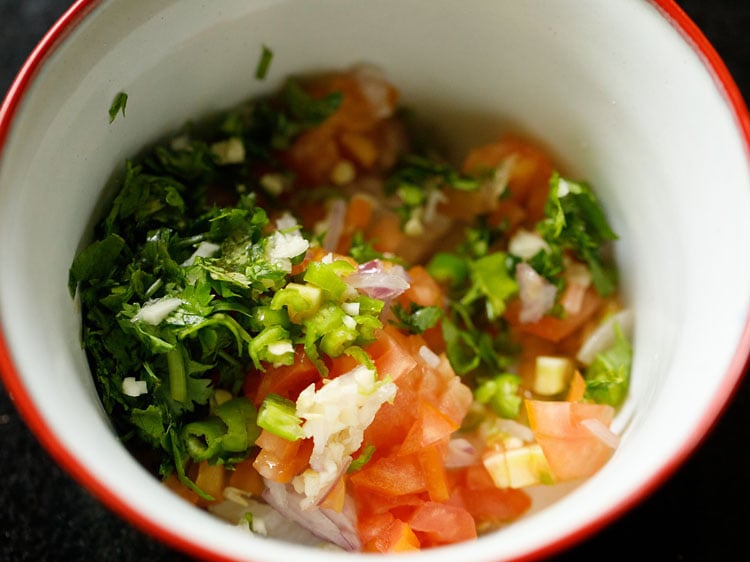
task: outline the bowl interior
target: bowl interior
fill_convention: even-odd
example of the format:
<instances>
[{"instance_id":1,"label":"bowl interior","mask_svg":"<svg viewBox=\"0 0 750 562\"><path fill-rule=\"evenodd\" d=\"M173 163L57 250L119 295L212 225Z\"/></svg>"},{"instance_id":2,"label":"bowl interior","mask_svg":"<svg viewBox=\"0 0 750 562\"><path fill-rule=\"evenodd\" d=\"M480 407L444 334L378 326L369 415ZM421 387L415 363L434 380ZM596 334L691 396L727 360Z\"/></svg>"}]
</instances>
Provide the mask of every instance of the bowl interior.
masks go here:
<instances>
[{"instance_id":1,"label":"bowl interior","mask_svg":"<svg viewBox=\"0 0 750 562\"><path fill-rule=\"evenodd\" d=\"M527 554L579 535L626 506L666 474L702 438L739 377L748 349L747 325L750 306L750 262L739 255L750 243L750 179L745 141L732 108L699 55L652 3L628 0L576 0L508 2L429 0L408 2L227 0L218 3L133 0L81 3L79 23L69 26L26 90L12 119L0 162L0 322L13 368L5 375L23 389L28 414L70 468L120 512L172 542L231 558L287 560L300 555L296 546L253 538L189 507L163 488L130 457L111 432L97 398L79 341L79 311L67 290L68 268L101 205L103 189L128 157L192 117L232 106L249 97L276 89L287 75L367 63L377 65L400 90L402 101L432 123L456 153L515 129L541 141L570 175L589 181L600 196L620 239L616 247L625 295L636 316L631 396L614 422L623 442L608 466L569 494L502 531L472 543L429 552L430 560L454 560L458 549L464 560L496 560ZM264 43L275 53L267 80L255 80L254 69ZM126 115L110 124L107 110L119 91L129 93ZM310 560L331 560L334 554L304 552Z\"/></svg>"}]
</instances>

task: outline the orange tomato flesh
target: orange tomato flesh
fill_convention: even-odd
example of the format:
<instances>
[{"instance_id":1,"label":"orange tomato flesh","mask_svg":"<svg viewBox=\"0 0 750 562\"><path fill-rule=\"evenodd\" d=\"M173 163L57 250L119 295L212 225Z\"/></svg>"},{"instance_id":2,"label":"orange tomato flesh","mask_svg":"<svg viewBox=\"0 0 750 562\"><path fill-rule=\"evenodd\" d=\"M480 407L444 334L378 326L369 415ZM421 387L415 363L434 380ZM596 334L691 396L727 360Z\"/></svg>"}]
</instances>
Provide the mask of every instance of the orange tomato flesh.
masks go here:
<instances>
[{"instance_id":1,"label":"orange tomato flesh","mask_svg":"<svg viewBox=\"0 0 750 562\"><path fill-rule=\"evenodd\" d=\"M526 400L525 404L531 428L546 458L553 473L558 480L568 480L590 476L600 469L612 455L613 449L580 423L584 420L597 420L608 428L614 416L614 408L608 405L582 402Z\"/></svg>"}]
</instances>

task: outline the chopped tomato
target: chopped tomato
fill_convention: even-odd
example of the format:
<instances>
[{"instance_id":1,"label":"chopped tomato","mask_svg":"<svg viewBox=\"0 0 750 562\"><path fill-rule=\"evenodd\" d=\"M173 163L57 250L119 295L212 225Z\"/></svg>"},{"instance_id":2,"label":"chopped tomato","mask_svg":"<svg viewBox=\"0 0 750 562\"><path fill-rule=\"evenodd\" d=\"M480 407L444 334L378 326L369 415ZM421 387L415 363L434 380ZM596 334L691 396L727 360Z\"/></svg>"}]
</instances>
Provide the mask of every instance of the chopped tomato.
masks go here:
<instances>
[{"instance_id":1,"label":"chopped tomato","mask_svg":"<svg viewBox=\"0 0 750 562\"><path fill-rule=\"evenodd\" d=\"M242 490L257 496L261 496L264 488L262 477L253 465L254 459L250 458L235 464L233 469L230 474L228 485Z\"/></svg>"},{"instance_id":2,"label":"chopped tomato","mask_svg":"<svg viewBox=\"0 0 750 562\"><path fill-rule=\"evenodd\" d=\"M614 415L614 409L609 405L581 402L526 400L525 403L531 428L537 441L541 447L552 471L556 478L561 481L590 476L600 469L612 455L613 449L583 425L583 420L595 420L609 427Z\"/></svg>"},{"instance_id":3,"label":"chopped tomato","mask_svg":"<svg viewBox=\"0 0 750 562\"><path fill-rule=\"evenodd\" d=\"M424 475L429 499L435 502L446 502L450 496L450 492L448 479L444 463L443 447L438 444L421 449L417 454L421 469Z\"/></svg>"},{"instance_id":4,"label":"chopped tomato","mask_svg":"<svg viewBox=\"0 0 750 562\"><path fill-rule=\"evenodd\" d=\"M376 204L375 200L371 196L360 193L355 193L349 200L347 204L346 214L344 220L344 225L337 249L339 253L344 254L350 250L352 238L357 231L364 231L371 222Z\"/></svg>"},{"instance_id":5,"label":"chopped tomato","mask_svg":"<svg viewBox=\"0 0 750 562\"><path fill-rule=\"evenodd\" d=\"M164 485L172 491L193 505L197 505L201 499L199 495L192 490L185 486L179 479L176 473L172 472L163 481Z\"/></svg>"},{"instance_id":6,"label":"chopped tomato","mask_svg":"<svg viewBox=\"0 0 750 562\"><path fill-rule=\"evenodd\" d=\"M295 401L299 393L312 383L317 383L321 381L321 376L317 368L308 357L301 345L296 347L293 365L284 365L277 367L267 367L265 372L252 373L246 377L244 390L247 397L259 406L267 395L272 393Z\"/></svg>"},{"instance_id":7,"label":"chopped tomato","mask_svg":"<svg viewBox=\"0 0 750 562\"><path fill-rule=\"evenodd\" d=\"M343 477L338 479L336 483L328 492L320 504L320 507L331 509L337 512L342 512L346 498L346 481Z\"/></svg>"},{"instance_id":8,"label":"chopped tomato","mask_svg":"<svg viewBox=\"0 0 750 562\"><path fill-rule=\"evenodd\" d=\"M398 215L394 212L387 209L377 209L370 223L364 232L365 239L369 241L373 248L378 251L384 253L397 253L400 246L404 243L407 238L401 227L401 221Z\"/></svg>"},{"instance_id":9,"label":"chopped tomato","mask_svg":"<svg viewBox=\"0 0 750 562\"><path fill-rule=\"evenodd\" d=\"M503 489L496 487L490 475L482 464L478 464L454 471L453 478L452 494L449 503L465 508L471 514L475 521L478 529L491 528L503 523L516 519L530 508L531 500L528 494L522 490L509 488Z\"/></svg>"},{"instance_id":10,"label":"chopped tomato","mask_svg":"<svg viewBox=\"0 0 750 562\"><path fill-rule=\"evenodd\" d=\"M320 99L329 94L340 93L342 101L337 111L321 124L303 133L296 138L290 149L281 154L283 162L296 173L300 184L305 186L324 185L330 182L333 169L341 160L352 160L364 168L371 168L375 165L377 157L383 150L380 128L381 123L392 114L398 99L398 91L379 77L367 72L354 71L347 73L335 73L307 82L304 87L313 98ZM371 94L375 89L382 94L375 101Z\"/></svg>"},{"instance_id":11,"label":"chopped tomato","mask_svg":"<svg viewBox=\"0 0 750 562\"><path fill-rule=\"evenodd\" d=\"M353 160L363 168L370 169L374 166L377 160L378 154L374 139L367 135L356 132L343 132L339 140L344 154Z\"/></svg>"},{"instance_id":12,"label":"chopped tomato","mask_svg":"<svg viewBox=\"0 0 750 562\"><path fill-rule=\"evenodd\" d=\"M444 303L444 295L439 285L429 273L424 266L417 265L410 268L407 272L410 278L410 287L399 297L398 301L404 306L411 302L424 307L429 306L435 306L442 307Z\"/></svg>"},{"instance_id":13,"label":"chopped tomato","mask_svg":"<svg viewBox=\"0 0 750 562\"><path fill-rule=\"evenodd\" d=\"M577 402L582 400L584 396L586 388L586 382L580 371L576 369L570 383L567 395L566 396L566 400L572 402Z\"/></svg>"},{"instance_id":14,"label":"chopped tomato","mask_svg":"<svg viewBox=\"0 0 750 562\"><path fill-rule=\"evenodd\" d=\"M549 181L553 172L552 162L548 155L538 147L515 135L506 135L497 141L473 149L464 160L463 169L467 173L480 175L490 173L509 158L514 158L508 182L509 199L518 203L526 212L525 223L532 226L544 217L544 209L549 191Z\"/></svg>"},{"instance_id":15,"label":"chopped tomato","mask_svg":"<svg viewBox=\"0 0 750 562\"><path fill-rule=\"evenodd\" d=\"M426 499L425 494L421 492L396 496L383 495L377 491L358 485L350 477L351 490L357 506L358 513L362 516L377 515L382 514L387 512L400 511L410 514L414 508L422 504Z\"/></svg>"},{"instance_id":16,"label":"chopped tomato","mask_svg":"<svg viewBox=\"0 0 750 562\"><path fill-rule=\"evenodd\" d=\"M358 486L364 487L386 496L397 496L427 491L427 485L418 458L414 455L404 455L402 456L391 456L372 461L359 471L352 474L350 478L351 482Z\"/></svg>"},{"instance_id":17,"label":"chopped tomato","mask_svg":"<svg viewBox=\"0 0 750 562\"><path fill-rule=\"evenodd\" d=\"M414 453L445 440L460 426L427 401L421 400L417 407L419 413L417 418L402 442L399 452L400 455Z\"/></svg>"},{"instance_id":18,"label":"chopped tomato","mask_svg":"<svg viewBox=\"0 0 750 562\"><path fill-rule=\"evenodd\" d=\"M374 362L379 375L391 377L395 381L412 370L417 366L417 362L408 350L408 340L392 326L386 326L383 330L379 331L377 340L368 346L366 350Z\"/></svg>"},{"instance_id":19,"label":"chopped tomato","mask_svg":"<svg viewBox=\"0 0 750 562\"><path fill-rule=\"evenodd\" d=\"M409 525L405 522L396 518L391 513L384 513L361 521L358 526L361 538L367 537L367 540L363 540L364 544L363 548L364 552L379 552L383 553L419 550L421 546L419 540Z\"/></svg>"},{"instance_id":20,"label":"chopped tomato","mask_svg":"<svg viewBox=\"0 0 750 562\"><path fill-rule=\"evenodd\" d=\"M198 505L204 506L215 502L221 500L223 490L226 486L227 474L223 465L215 464L210 464L206 461L201 461L198 465L197 477L195 479L195 484L202 490L215 500L198 499Z\"/></svg>"},{"instance_id":21,"label":"chopped tomato","mask_svg":"<svg viewBox=\"0 0 750 562\"><path fill-rule=\"evenodd\" d=\"M474 519L466 509L458 506L430 501L418 507L407 521L420 539L420 545L425 546L433 546L449 544L468 540L476 538L477 534Z\"/></svg>"},{"instance_id":22,"label":"chopped tomato","mask_svg":"<svg viewBox=\"0 0 750 562\"><path fill-rule=\"evenodd\" d=\"M264 429L256 441L256 445L260 446L260 451L253 463L253 467L264 477L280 483L288 483L308 465L313 446L313 439L299 439L295 441L289 441Z\"/></svg>"}]
</instances>

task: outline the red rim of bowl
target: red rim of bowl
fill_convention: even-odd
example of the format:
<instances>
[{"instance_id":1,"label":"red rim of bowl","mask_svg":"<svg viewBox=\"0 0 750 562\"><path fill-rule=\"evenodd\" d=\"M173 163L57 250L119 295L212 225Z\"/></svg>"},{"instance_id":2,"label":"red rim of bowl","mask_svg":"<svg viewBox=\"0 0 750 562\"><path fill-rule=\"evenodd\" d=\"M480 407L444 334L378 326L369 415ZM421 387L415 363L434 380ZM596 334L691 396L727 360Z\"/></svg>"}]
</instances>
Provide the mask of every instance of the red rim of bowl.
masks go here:
<instances>
[{"instance_id":1,"label":"red rim of bowl","mask_svg":"<svg viewBox=\"0 0 750 562\"><path fill-rule=\"evenodd\" d=\"M111 510L163 543L181 550L195 557L214 560L233 560L229 558L218 558L216 553L148 518L106 487L86 466L61 444L27 392L16 369L0 325L0 373L7 392L24 421L48 453L78 482ZM635 493L610 509L606 514L567 536L519 559L530 560L561 552L588 538L646 498L668 478L694 451L707 437L735 394L750 363L750 311L737 349L710 408L681 450ZM648 0L677 31L700 58L730 107L745 144L745 151L750 162L750 115L742 95L728 69L712 45L695 23L673 0ZM100 0L77 0L53 25L31 53L17 75L0 107L0 154L12 126L13 119L36 75L51 54L100 2Z\"/></svg>"}]
</instances>

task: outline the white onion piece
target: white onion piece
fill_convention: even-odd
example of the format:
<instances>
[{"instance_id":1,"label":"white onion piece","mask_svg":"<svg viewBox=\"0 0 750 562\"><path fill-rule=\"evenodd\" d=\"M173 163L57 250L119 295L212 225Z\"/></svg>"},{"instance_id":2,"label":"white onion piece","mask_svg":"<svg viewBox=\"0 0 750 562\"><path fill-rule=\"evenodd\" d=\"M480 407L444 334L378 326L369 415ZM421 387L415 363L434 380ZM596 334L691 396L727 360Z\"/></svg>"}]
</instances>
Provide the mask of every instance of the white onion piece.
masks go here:
<instances>
[{"instance_id":1,"label":"white onion piece","mask_svg":"<svg viewBox=\"0 0 750 562\"><path fill-rule=\"evenodd\" d=\"M337 248L344 229L344 222L346 211L346 202L342 199L337 199L331 202L326 219L327 228L323 243L324 250L335 251Z\"/></svg>"},{"instance_id":2,"label":"white onion piece","mask_svg":"<svg viewBox=\"0 0 750 562\"><path fill-rule=\"evenodd\" d=\"M321 539L296 522L286 517L271 506L253 499L249 495L239 490L235 493L228 494L225 489L226 500L209 505L208 510L215 515L231 523L242 527L260 535L280 539L297 544L313 546L321 545ZM250 525L245 518L245 513L251 513L253 517Z\"/></svg>"},{"instance_id":3,"label":"white onion piece","mask_svg":"<svg viewBox=\"0 0 750 562\"><path fill-rule=\"evenodd\" d=\"M194 264L196 258L210 258L220 250L220 246L210 242L202 241L191 256L180 265L186 267Z\"/></svg>"},{"instance_id":4,"label":"white onion piece","mask_svg":"<svg viewBox=\"0 0 750 562\"><path fill-rule=\"evenodd\" d=\"M125 395L133 397L137 397L143 394L147 394L148 390L146 381L141 380L137 380L133 377L125 377L122 382L122 391Z\"/></svg>"},{"instance_id":5,"label":"white onion piece","mask_svg":"<svg viewBox=\"0 0 750 562\"><path fill-rule=\"evenodd\" d=\"M464 438L455 438L450 440L448 444L446 456L444 461L447 468L458 468L470 466L477 463L479 459L479 453L474 445Z\"/></svg>"},{"instance_id":6,"label":"white onion piece","mask_svg":"<svg viewBox=\"0 0 750 562\"><path fill-rule=\"evenodd\" d=\"M519 228L509 241L508 246L508 252L525 260L530 259L540 251L549 249L548 244L538 233Z\"/></svg>"},{"instance_id":7,"label":"white onion piece","mask_svg":"<svg viewBox=\"0 0 750 562\"><path fill-rule=\"evenodd\" d=\"M421 359L430 367L434 369L440 365L440 357L432 351L428 346L422 345L419 349L418 353Z\"/></svg>"},{"instance_id":8,"label":"white onion piece","mask_svg":"<svg viewBox=\"0 0 750 562\"><path fill-rule=\"evenodd\" d=\"M402 266L394 265L387 267L379 260L372 260L359 266L356 272L349 275L345 278L346 283L352 287L373 298L388 301L400 295L410 287L410 278Z\"/></svg>"},{"instance_id":9,"label":"white onion piece","mask_svg":"<svg viewBox=\"0 0 750 562\"><path fill-rule=\"evenodd\" d=\"M305 510L301 507L304 496L295 492L291 487L268 479L264 479L265 488L262 497L273 507L283 515L307 529L316 536L339 546L348 551L359 551L361 544L356 527L356 513L352 499L348 496L341 513L326 508L314 507Z\"/></svg>"},{"instance_id":10,"label":"white onion piece","mask_svg":"<svg viewBox=\"0 0 750 562\"><path fill-rule=\"evenodd\" d=\"M158 325L172 313L178 309L182 303L181 299L177 297L164 297L160 299L150 301L144 304L140 310L132 317L131 321L136 322L141 321L154 326Z\"/></svg>"},{"instance_id":11,"label":"white onion piece","mask_svg":"<svg viewBox=\"0 0 750 562\"><path fill-rule=\"evenodd\" d=\"M617 323L622 330L624 336L629 339L632 337L632 333L634 321L634 312L630 309L623 309L605 319L587 338L580 347L576 357L581 363L588 367L598 354L607 350L615 343L615 332L614 327Z\"/></svg>"},{"instance_id":12,"label":"white onion piece","mask_svg":"<svg viewBox=\"0 0 750 562\"><path fill-rule=\"evenodd\" d=\"M618 435L611 431L601 420L594 418L589 418L581 421L580 424L606 445L615 450L619 444L620 439Z\"/></svg>"},{"instance_id":13,"label":"white onion piece","mask_svg":"<svg viewBox=\"0 0 750 562\"><path fill-rule=\"evenodd\" d=\"M519 286L519 295L522 306L519 319L522 323L531 323L539 320L547 311L551 309L555 302L557 288L539 274L528 264L521 262L516 267L515 275Z\"/></svg>"}]
</instances>

